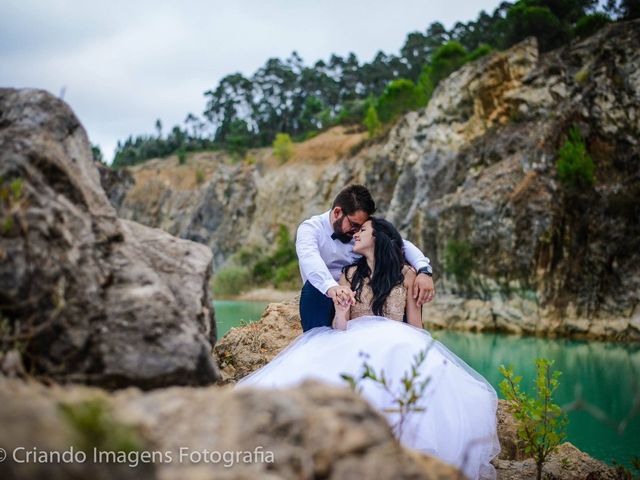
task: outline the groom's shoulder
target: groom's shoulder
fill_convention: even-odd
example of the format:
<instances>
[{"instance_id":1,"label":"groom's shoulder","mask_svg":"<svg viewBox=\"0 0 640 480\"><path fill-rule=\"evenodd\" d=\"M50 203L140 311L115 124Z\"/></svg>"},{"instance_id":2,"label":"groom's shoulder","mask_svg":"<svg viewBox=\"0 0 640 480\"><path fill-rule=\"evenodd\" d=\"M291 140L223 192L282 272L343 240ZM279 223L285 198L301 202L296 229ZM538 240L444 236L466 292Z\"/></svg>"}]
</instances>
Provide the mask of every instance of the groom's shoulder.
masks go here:
<instances>
[{"instance_id":1,"label":"groom's shoulder","mask_svg":"<svg viewBox=\"0 0 640 480\"><path fill-rule=\"evenodd\" d=\"M307 226L311 226L315 228L322 228L323 226L324 218L327 214L327 212L325 212L320 214L314 215L304 220L300 223L299 227L303 225Z\"/></svg>"}]
</instances>

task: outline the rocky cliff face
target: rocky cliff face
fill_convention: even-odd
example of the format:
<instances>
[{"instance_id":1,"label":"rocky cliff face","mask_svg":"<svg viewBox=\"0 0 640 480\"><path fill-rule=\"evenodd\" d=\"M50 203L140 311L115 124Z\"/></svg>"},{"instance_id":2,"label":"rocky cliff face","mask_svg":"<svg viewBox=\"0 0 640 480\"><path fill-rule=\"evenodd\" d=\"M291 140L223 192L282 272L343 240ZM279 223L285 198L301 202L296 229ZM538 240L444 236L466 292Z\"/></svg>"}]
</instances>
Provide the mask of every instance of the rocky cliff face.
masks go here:
<instances>
[{"instance_id":1,"label":"rocky cliff face","mask_svg":"<svg viewBox=\"0 0 640 480\"><path fill-rule=\"evenodd\" d=\"M212 260L211 252L204 245L173 237L164 231L119 218L101 186L85 131L68 106L45 91L0 89L0 366L3 371L8 363L19 370L21 363L30 374L62 382L79 382L115 388L131 385L148 388L179 384L194 385L210 384L218 378L217 366L211 355L216 332L208 285Z\"/></svg>"},{"instance_id":2,"label":"rocky cliff face","mask_svg":"<svg viewBox=\"0 0 640 480\"><path fill-rule=\"evenodd\" d=\"M380 213L391 220L431 258L437 273L439 297L423 313L428 324L459 328L640 340L640 105L640 22L612 24L589 38L541 56L534 38L462 67L439 85L426 109L406 115L379 143L364 142L364 134L337 128L297 146L293 160L281 166L267 149L253 152L255 164L232 164L220 154L197 154L181 167L175 159L155 160L132 169L136 184L127 192L118 209L121 215L212 246L217 267L241 245L270 244L280 223L293 231L302 219L328 209L335 194L347 183L364 182L374 193ZM579 129L595 165L595 186L577 189L559 182L556 166L559 151L573 125ZM463 279L452 275L444 257L457 255L451 245L459 245L466 254ZM194 180L196 170L200 170L201 184Z\"/></svg>"}]
</instances>

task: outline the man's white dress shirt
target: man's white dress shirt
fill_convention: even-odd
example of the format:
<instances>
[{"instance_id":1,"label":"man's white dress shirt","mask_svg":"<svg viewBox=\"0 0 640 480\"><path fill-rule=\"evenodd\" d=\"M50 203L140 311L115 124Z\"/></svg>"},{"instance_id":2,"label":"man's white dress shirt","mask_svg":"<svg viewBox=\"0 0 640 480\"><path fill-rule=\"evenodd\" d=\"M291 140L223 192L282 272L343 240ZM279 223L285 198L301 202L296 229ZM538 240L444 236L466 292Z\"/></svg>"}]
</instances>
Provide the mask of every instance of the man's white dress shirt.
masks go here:
<instances>
[{"instance_id":1,"label":"man's white dress shirt","mask_svg":"<svg viewBox=\"0 0 640 480\"><path fill-rule=\"evenodd\" d=\"M337 286L343 267L355 262L361 256L353 252L354 240L346 244L331 238L334 231L330 219L331 210L322 214L314 216L306 220L298 227L296 237L296 248L303 285L307 280L321 292L326 294L330 287ZM407 261L417 270L424 267L428 267L431 273L430 261L417 247L407 240L404 240L404 254Z\"/></svg>"}]
</instances>

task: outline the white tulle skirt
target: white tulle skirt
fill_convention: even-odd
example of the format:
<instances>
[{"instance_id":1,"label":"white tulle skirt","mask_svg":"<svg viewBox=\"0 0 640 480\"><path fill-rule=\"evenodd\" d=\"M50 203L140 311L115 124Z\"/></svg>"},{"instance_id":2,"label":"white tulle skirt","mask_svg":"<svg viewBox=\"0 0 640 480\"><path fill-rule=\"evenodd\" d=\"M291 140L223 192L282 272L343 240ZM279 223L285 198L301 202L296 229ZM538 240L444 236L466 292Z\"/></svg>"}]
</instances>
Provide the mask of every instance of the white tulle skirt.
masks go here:
<instances>
[{"instance_id":1,"label":"white tulle skirt","mask_svg":"<svg viewBox=\"0 0 640 480\"><path fill-rule=\"evenodd\" d=\"M341 386L349 386L340 374L345 374L360 378L365 360L378 375L382 370L394 393L404 390L400 379L409 372L417 354L430 346L425 359L420 366L416 383L429 378L426 389L416 406L426 410L410 412L402 423L402 429L397 428L400 418L398 413L385 411L397 407L391 394L377 382L367 378L360 382L361 394L376 408L384 413L402 443L409 447L437 457L460 468L470 479L496 479L495 468L488 462L500 452L496 426L497 395L492 386L480 375L441 343L432 339L428 332L404 323L377 316L367 316L348 321L346 331L335 330L329 327L318 327L302 334L265 366L240 380L235 388L245 387L276 388L294 386L309 378Z\"/></svg>"}]
</instances>

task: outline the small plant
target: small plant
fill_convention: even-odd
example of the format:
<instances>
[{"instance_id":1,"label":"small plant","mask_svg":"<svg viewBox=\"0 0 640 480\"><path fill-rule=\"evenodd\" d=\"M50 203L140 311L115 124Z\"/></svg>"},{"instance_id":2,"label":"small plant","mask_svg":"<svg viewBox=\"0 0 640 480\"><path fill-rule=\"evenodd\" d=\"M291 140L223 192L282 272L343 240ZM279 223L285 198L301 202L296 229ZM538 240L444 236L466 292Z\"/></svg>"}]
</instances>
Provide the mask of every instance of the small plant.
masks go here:
<instances>
[{"instance_id":1,"label":"small plant","mask_svg":"<svg viewBox=\"0 0 640 480\"><path fill-rule=\"evenodd\" d=\"M6 215L2 215L1 224L2 233L9 234L15 225L15 217L22 207L23 193L23 178L15 178L10 183L5 184L4 178L0 177L0 208L7 212Z\"/></svg>"},{"instance_id":2,"label":"small plant","mask_svg":"<svg viewBox=\"0 0 640 480\"><path fill-rule=\"evenodd\" d=\"M577 72L574 77L574 80L579 84L584 85L588 81L589 75L589 69L587 68L583 68Z\"/></svg>"},{"instance_id":3,"label":"small plant","mask_svg":"<svg viewBox=\"0 0 640 480\"><path fill-rule=\"evenodd\" d=\"M444 258L444 268L447 273L453 275L458 285L465 286L469 285L474 265L474 256L472 246L468 241L451 239L446 243Z\"/></svg>"},{"instance_id":4,"label":"small plant","mask_svg":"<svg viewBox=\"0 0 640 480\"><path fill-rule=\"evenodd\" d=\"M293 143L290 136L285 133L278 133L273 143L273 151L275 156L279 159L281 163L285 163L292 157L293 153Z\"/></svg>"},{"instance_id":5,"label":"small plant","mask_svg":"<svg viewBox=\"0 0 640 480\"><path fill-rule=\"evenodd\" d=\"M252 270L252 277L258 283L273 282L276 287L291 286L299 277L299 273L297 255L294 243L286 226L280 224L278 232L276 244L276 249L269 255L265 256L254 263Z\"/></svg>"},{"instance_id":6,"label":"small plant","mask_svg":"<svg viewBox=\"0 0 640 480\"><path fill-rule=\"evenodd\" d=\"M236 295L241 293L249 287L251 283L251 275L248 268L240 266L229 266L229 267L222 269L216 274L214 274L213 285L213 290L214 296L223 296Z\"/></svg>"},{"instance_id":7,"label":"small plant","mask_svg":"<svg viewBox=\"0 0 640 480\"><path fill-rule=\"evenodd\" d=\"M418 413L423 412L427 409L418 405L424 394L430 380L430 376L420 380L419 368L425 360L428 353L433 344L433 339L426 348L415 355L409 371L400 378L401 390L393 389L391 381L386 378L383 368L378 374L366 360L370 356L361 351L360 356L364 358L361 375L357 379L351 375L343 373L340 377L355 391L362 393L362 381L369 379L383 388L391 396L394 407L383 409L384 413L396 413L400 416L398 420L392 427L399 441L402 437L403 429L409 414L414 412Z\"/></svg>"},{"instance_id":8,"label":"small plant","mask_svg":"<svg viewBox=\"0 0 640 480\"><path fill-rule=\"evenodd\" d=\"M184 165L186 162L187 156L186 151L182 148L177 151L178 161L180 165Z\"/></svg>"},{"instance_id":9,"label":"small plant","mask_svg":"<svg viewBox=\"0 0 640 480\"><path fill-rule=\"evenodd\" d=\"M86 452L91 451L95 448L99 450L131 452L142 450L142 443L137 433L132 427L119 423L114 419L106 401L97 398L87 400L77 403L68 403L62 402L58 405L61 415L74 431L79 448Z\"/></svg>"},{"instance_id":10,"label":"small plant","mask_svg":"<svg viewBox=\"0 0 640 480\"><path fill-rule=\"evenodd\" d=\"M558 158L556 163L559 179L568 186L580 188L594 185L594 175L595 165L585 146L582 136L577 128L572 127L569 132L569 137L565 142L559 151Z\"/></svg>"},{"instance_id":11,"label":"small plant","mask_svg":"<svg viewBox=\"0 0 640 480\"><path fill-rule=\"evenodd\" d=\"M363 123L367 128L369 134L369 138L373 138L379 134L382 128L382 124L379 119L376 109L372 101L367 109L367 113L363 122Z\"/></svg>"},{"instance_id":12,"label":"small plant","mask_svg":"<svg viewBox=\"0 0 640 480\"><path fill-rule=\"evenodd\" d=\"M198 169L195 171L195 175L196 183L199 185L203 183L205 178L204 173L202 170Z\"/></svg>"},{"instance_id":13,"label":"small plant","mask_svg":"<svg viewBox=\"0 0 640 480\"><path fill-rule=\"evenodd\" d=\"M505 377L499 385L501 392L509 404L508 408L516 420L518 437L524 442L526 453L533 455L537 469L537 480L541 480L543 467L548 457L556 448L565 437L565 429L568 422L567 416L558 405L553 403L553 395L559 384L558 379L562 372L550 372L554 362L540 357L536 362L536 397L531 397L520 389L521 376L514 376L512 367L507 368L503 365L499 366L500 373Z\"/></svg>"}]
</instances>

